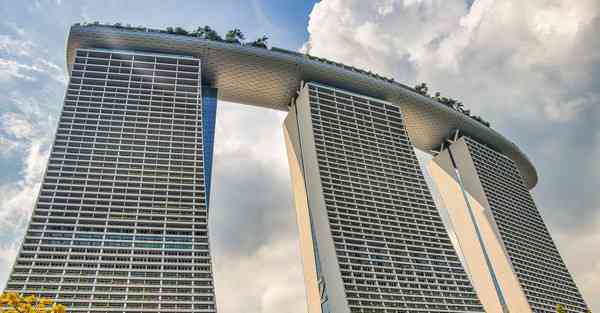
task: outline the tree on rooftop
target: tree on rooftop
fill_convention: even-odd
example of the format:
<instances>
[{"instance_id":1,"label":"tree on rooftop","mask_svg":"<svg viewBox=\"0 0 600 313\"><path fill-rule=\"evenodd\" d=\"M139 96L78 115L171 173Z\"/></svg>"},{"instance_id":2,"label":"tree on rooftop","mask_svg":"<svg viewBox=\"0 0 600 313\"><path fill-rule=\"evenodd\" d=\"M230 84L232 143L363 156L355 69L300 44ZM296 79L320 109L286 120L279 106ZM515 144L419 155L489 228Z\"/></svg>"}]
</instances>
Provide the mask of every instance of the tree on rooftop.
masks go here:
<instances>
[{"instance_id":1,"label":"tree on rooftop","mask_svg":"<svg viewBox=\"0 0 600 313\"><path fill-rule=\"evenodd\" d=\"M184 29L181 27L175 27L174 29L174 33L180 35L188 35L188 31Z\"/></svg>"},{"instance_id":2,"label":"tree on rooftop","mask_svg":"<svg viewBox=\"0 0 600 313\"><path fill-rule=\"evenodd\" d=\"M249 44L252 46L264 48L267 48L267 45L268 37L265 35L257 39Z\"/></svg>"},{"instance_id":3,"label":"tree on rooftop","mask_svg":"<svg viewBox=\"0 0 600 313\"><path fill-rule=\"evenodd\" d=\"M429 96L428 93L428 88L426 84L427 83L422 82L421 84L415 86L414 88L416 92L420 94L425 96Z\"/></svg>"},{"instance_id":4,"label":"tree on rooftop","mask_svg":"<svg viewBox=\"0 0 600 313\"><path fill-rule=\"evenodd\" d=\"M242 33L240 29L236 28L232 30L231 30L226 33L225 40L226 42L235 43L241 43L245 38L244 34Z\"/></svg>"},{"instance_id":5,"label":"tree on rooftop","mask_svg":"<svg viewBox=\"0 0 600 313\"><path fill-rule=\"evenodd\" d=\"M192 34L196 36L196 37L200 37L206 39L216 41L222 41L222 39L215 30L213 30L210 26L206 25L203 27L198 27L198 29Z\"/></svg>"},{"instance_id":6,"label":"tree on rooftop","mask_svg":"<svg viewBox=\"0 0 600 313\"><path fill-rule=\"evenodd\" d=\"M418 93L427 97L429 97L442 104L448 107L472 118L483 125L490 127L490 123L486 121L482 118L478 116L471 115L471 111L464 108L463 103L455 99L447 97L441 96L440 92L436 92L433 97L428 94L428 88L425 82L419 84L414 87L414 90Z\"/></svg>"},{"instance_id":7,"label":"tree on rooftop","mask_svg":"<svg viewBox=\"0 0 600 313\"><path fill-rule=\"evenodd\" d=\"M204 38L205 34L204 29L204 27L198 27L198 28L190 33L191 36Z\"/></svg>"}]
</instances>

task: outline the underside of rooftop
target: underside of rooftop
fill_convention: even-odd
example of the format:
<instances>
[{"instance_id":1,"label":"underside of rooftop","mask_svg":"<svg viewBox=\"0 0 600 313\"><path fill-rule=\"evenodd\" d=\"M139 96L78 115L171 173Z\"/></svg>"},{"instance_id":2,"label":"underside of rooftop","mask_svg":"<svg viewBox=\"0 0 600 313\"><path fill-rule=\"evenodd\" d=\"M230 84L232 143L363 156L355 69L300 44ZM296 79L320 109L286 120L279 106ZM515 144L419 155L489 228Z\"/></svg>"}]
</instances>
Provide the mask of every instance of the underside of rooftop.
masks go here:
<instances>
[{"instance_id":1,"label":"underside of rooftop","mask_svg":"<svg viewBox=\"0 0 600 313\"><path fill-rule=\"evenodd\" d=\"M316 82L391 102L401 107L408 133L414 146L422 151L433 153L458 130L514 160L519 168L527 187L531 189L537 184L538 177L534 165L516 145L493 129L470 117L393 80L338 63L287 50L227 43L143 28L133 28L98 25L75 25L71 27L67 43L67 63L70 71L77 49L108 49L186 55L201 59L202 84L218 88L218 100L257 106L285 111L303 82Z\"/></svg>"}]
</instances>

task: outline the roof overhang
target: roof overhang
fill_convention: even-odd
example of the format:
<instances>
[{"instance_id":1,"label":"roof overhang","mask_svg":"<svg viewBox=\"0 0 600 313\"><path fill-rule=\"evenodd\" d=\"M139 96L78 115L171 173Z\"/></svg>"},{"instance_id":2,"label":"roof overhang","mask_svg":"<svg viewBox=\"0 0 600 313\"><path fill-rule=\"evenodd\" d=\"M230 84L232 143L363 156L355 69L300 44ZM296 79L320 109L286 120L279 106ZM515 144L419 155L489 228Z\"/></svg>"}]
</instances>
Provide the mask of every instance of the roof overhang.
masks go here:
<instances>
[{"instance_id":1,"label":"roof overhang","mask_svg":"<svg viewBox=\"0 0 600 313\"><path fill-rule=\"evenodd\" d=\"M287 111L291 100L296 94L303 81L320 83L388 101L400 105L409 136L413 145L418 149L429 152L435 149L457 130L485 144L511 158L515 162L523 176L526 186L531 190L537 183L538 177L534 166L524 153L512 142L494 130L476 121L469 117L425 96L420 95L404 85L358 71L343 65L320 61L301 54L206 40L193 37L104 26L82 26L76 25L71 27L67 44L67 61L69 72L74 59L76 48L99 48L192 55L201 59L202 65L202 83L218 88L218 99L221 100Z\"/></svg>"}]
</instances>

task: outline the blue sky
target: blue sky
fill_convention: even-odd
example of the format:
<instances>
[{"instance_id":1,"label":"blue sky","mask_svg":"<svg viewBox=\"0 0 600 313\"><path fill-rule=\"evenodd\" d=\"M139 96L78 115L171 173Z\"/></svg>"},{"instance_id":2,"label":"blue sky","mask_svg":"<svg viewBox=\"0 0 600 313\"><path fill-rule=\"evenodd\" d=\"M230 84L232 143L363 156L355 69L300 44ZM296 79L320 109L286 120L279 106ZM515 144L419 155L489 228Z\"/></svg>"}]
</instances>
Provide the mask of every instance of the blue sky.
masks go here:
<instances>
[{"instance_id":1,"label":"blue sky","mask_svg":"<svg viewBox=\"0 0 600 313\"><path fill-rule=\"evenodd\" d=\"M600 3L596 0L567 1L517 0L371 0L279 1L54 1L14 1L0 6L0 190L0 287L4 283L35 198L62 103L66 79L65 62L65 42L70 24L82 21L139 25L156 28L179 26L189 29L208 24L222 33L237 26L251 39L267 34L271 45L296 50L310 42L311 53L379 73L410 85L423 81L429 82L432 90L462 100L467 108L491 122L493 127L516 142L534 162L540 174L540 182L532 193L567 264L589 304L596 310L600 309L600 213L600 167L596 164L600 156L600 66ZM218 111L211 202L211 233L214 251L219 307L222 312L281 312L282 307L291 313L304 311L304 296L291 191L281 128L284 113L225 103L221 103ZM237 294L236 300L219 298L218 294Z\"/></svg>"}]
</instances>

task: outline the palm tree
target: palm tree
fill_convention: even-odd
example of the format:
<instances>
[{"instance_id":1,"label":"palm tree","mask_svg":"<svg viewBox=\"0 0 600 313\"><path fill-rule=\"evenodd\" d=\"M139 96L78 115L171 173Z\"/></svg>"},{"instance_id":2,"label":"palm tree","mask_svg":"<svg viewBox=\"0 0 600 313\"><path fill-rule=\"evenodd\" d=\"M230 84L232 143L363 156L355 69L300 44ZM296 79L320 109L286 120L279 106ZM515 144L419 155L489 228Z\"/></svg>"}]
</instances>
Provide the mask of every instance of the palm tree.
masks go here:
<instances>
[{"instance_id":1,"label":"palm tree","mask_svg":"<svg viewBox=\"0 0 600 313\"><path fill-rule=\"evenodd\" d=\"M236 28L235 29L228 31L225 37L225 41L228 42L232 43L236 43L240 44L245 38L245 37L241 31L240 29Z\"/></svg>"}]
</instances>

